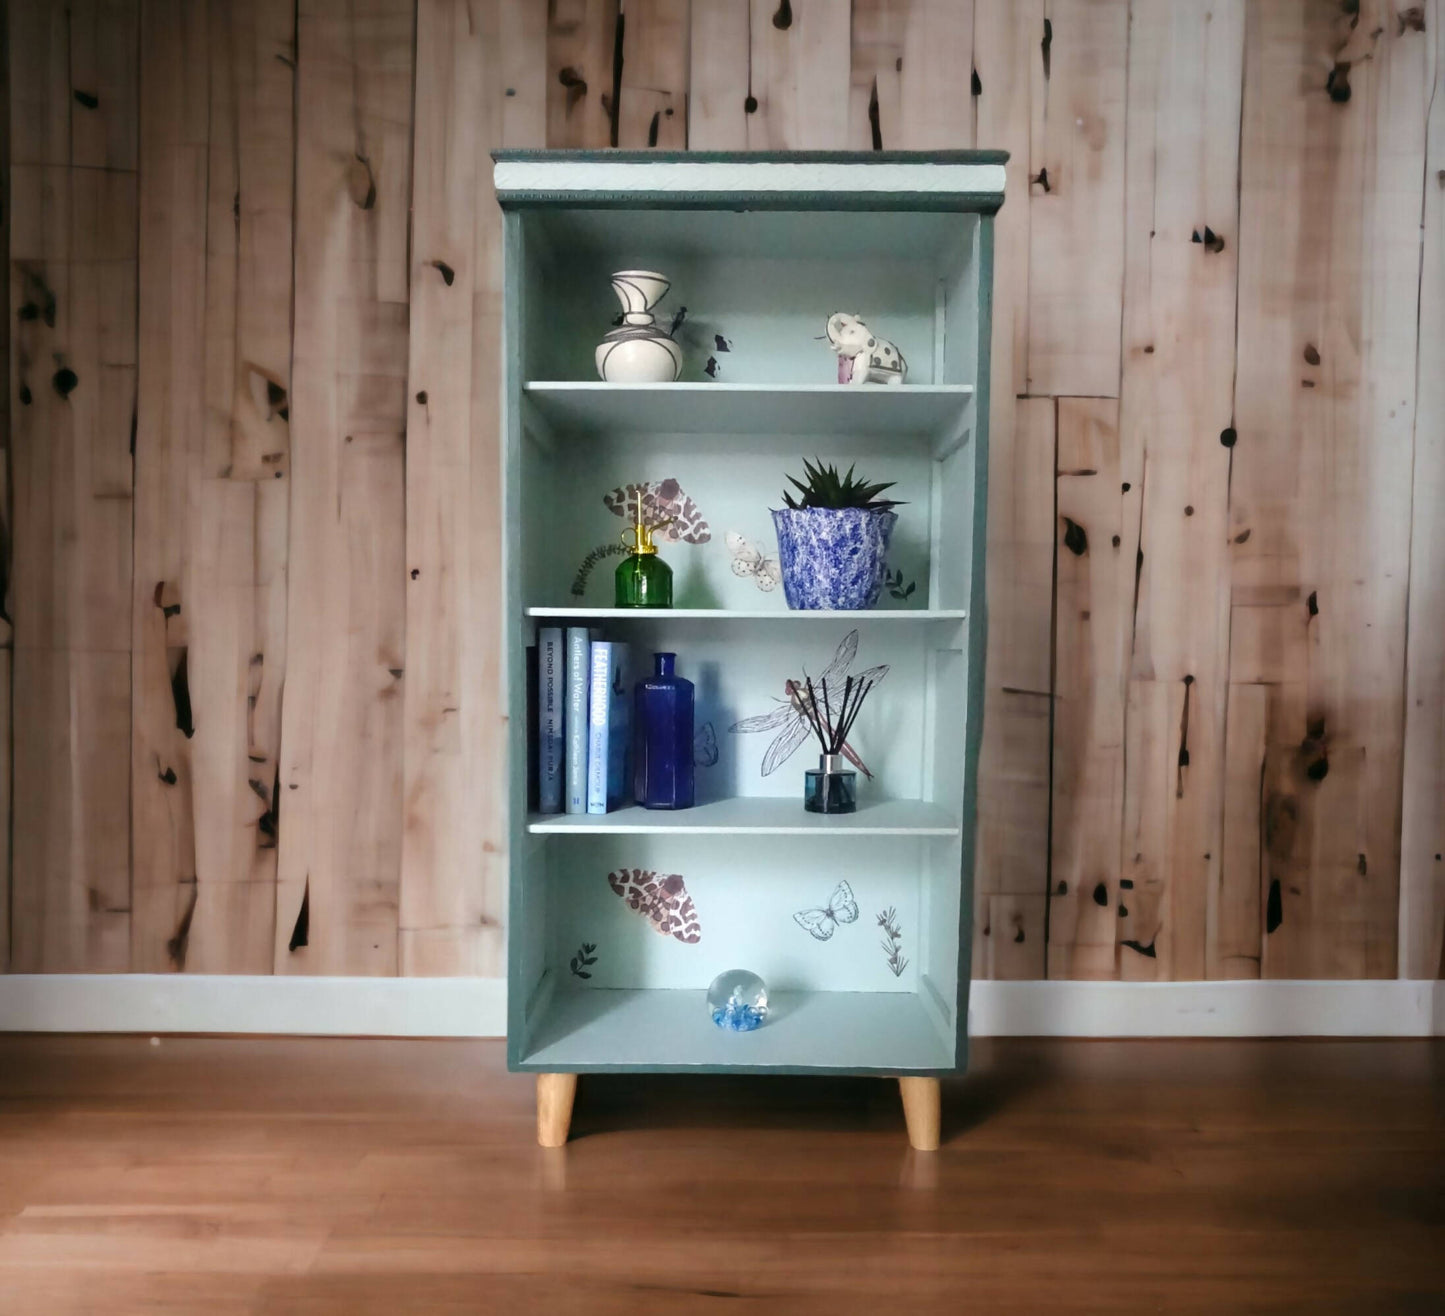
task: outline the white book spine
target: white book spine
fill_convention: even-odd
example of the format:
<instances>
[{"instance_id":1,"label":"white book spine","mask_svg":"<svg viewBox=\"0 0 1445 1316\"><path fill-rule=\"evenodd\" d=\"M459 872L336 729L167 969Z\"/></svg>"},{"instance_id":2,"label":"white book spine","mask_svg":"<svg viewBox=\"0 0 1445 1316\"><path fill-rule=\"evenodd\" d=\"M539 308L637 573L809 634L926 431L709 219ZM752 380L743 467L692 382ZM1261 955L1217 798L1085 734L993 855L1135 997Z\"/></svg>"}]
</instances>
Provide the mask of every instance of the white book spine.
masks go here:
<instances>
[{"instance_id":1,"label":"white book spine","mask_svg":"<svg viewBox=\"0 0 1445 1316\"><path fill-rule=\"evenodd\" d=\"M585 814L588 806L588 689L591 635L587 628L569 627L566 632L567 655L566 660L566 813L571 814Z\"/></svg>"}]
</instances>

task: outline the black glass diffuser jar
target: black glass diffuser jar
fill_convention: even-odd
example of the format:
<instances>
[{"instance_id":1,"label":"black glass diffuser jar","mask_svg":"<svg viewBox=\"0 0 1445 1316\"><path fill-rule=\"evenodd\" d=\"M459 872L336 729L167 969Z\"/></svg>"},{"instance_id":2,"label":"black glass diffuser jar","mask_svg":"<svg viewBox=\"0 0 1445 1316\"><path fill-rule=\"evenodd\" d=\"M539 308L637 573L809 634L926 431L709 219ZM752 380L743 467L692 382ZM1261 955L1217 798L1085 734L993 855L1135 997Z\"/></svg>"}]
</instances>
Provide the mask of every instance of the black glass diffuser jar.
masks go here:
<instances>
[{"instance_id":1,"label":"black glass diffuser jar","mask_svg":"<svg viewBox=\"0 0 1445 1316\"><path fill-rule=\"evenodd\" d=\"M842 754L821 754L819 768L806 770L804 804L806 811L825 814L843 814L855 812L857 799L856 772L846 766L846 760Z\"/></svg>"}]
</instances>

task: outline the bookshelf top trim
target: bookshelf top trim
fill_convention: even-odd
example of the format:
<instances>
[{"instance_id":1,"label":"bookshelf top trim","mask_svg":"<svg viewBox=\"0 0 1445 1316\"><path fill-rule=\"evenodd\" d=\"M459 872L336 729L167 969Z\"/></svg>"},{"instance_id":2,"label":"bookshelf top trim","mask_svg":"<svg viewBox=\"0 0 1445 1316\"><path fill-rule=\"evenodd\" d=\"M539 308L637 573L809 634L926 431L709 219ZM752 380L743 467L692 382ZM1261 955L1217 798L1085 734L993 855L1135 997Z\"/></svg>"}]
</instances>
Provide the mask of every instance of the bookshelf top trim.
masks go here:
<instances>
[{"instance_id":1,"label":"bookshelf top trim","mask_svg":"<svg viewBox=\"0 0 1445 1316\"><path fill-rule=\"evenodd\" d=\"M789 153L777 155L549 152L496 154L493 183L502 207L575 206L634 208L763 208L805 210L941 210L994 213L1004 201L1005 167L999 152L911 153Z\"/></svg>"}]
</instances>

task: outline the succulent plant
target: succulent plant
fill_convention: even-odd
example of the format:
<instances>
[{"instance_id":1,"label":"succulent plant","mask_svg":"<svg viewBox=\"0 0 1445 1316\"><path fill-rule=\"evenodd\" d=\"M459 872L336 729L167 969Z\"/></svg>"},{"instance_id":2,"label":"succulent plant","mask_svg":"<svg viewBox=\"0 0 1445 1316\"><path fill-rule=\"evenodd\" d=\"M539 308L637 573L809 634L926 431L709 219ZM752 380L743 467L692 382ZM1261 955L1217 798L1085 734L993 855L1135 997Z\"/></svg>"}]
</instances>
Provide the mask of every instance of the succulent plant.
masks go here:
<instances>
[{"instance_id":1,"label":"succulent plant","mask_svg":"<svg viewBox=\"0 0 1445 1316\"><path fill-rule=\"evenodd\" d=\"M791 491L784 490L783 499L787 507L794 510L813 508L885 511L901 504L897 500L883 499L877 496L892 487L895 481L871 484L860 478L855 478L853 464L842 477L835 466L804 460L805 482L791 476L786 477L802 494L801 500L795 499Z\"/></svg>"}]
</instances>

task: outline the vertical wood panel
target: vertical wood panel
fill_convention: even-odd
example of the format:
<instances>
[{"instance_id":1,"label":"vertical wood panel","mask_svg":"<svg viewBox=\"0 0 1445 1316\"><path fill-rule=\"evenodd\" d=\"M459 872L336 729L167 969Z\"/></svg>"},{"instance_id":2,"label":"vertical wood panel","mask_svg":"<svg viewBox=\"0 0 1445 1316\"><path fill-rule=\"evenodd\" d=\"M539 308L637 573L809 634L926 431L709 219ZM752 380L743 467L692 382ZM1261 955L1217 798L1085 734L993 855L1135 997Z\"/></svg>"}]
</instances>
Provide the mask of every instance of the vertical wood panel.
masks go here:
<instances>
[{"instance_id":1,"label":"vertical wood panel","mask_svg":"<svg viewBox=\"0 0 1445 1316\"><path fill-rule=\"evenodd\" d=\"M618 147L681 150L687 147L687 102L689 43L687 0L626 0L623 8L624 34L619 104Z\"/></svg>"},{"instance_id":2,"label":"vertical wood panel","mask_svg":"<svg viewBox=\"0 0 1445 1316\"><path fill-rule=\"evenodd\" d=\"M974 6L972 0L853 0L852 51L848 146L866 151L875 147L874 117L880 149L962 149L973 145L974 109L969 76L973 62Z\"/></svg>"},{"instance_id":3,"label":"vertical wood panel","mask_svg":"<svg viewBox=\"0 0 1445 1316\"><path fill-rule=\"evenodd\" d=\"M71 114L69 8L40 0L12 0L7 6L10 60L10 101L11 165L41 164L64 165L70 162Z\"/></svg>"},{"instance_id":4,"label":"vertical wood panel","mask_svg":"<svg viewBox=\"0 0 1445 1316\"><path fill-rule=\"evenodd\" d=\"M1229 684L1226 716L1221 877L1209 914L1207 952L1211 976L1226 978L1252 978L1260 975L1262 943L1267 915L1266 892L1261 881L1262 842L1264 837L1263 778L1269 709L1268 687L1260 683L1236 682Z\"/></svg>"},{"instance_id":5,"label":"vertical wood panel","mask_svg":"<svg viewBox=\"0 0 1445 1316\"><path fill-rule=\"evenodd\" d=\"M1122 616L1128 684L1122 881L1132 883L1120 937L1120 974L1127 978L1199 978L1206 975L1206 911L1217 896L1222 863L1221 812L1228 621L1226 537L1231 449L1219 437L1231 423L1237 235L1237 167L1243 16L1240 4L1151 3L1135 6L1130 48L1128 177L1121 431L1122 542L1124 558L1135 570L1132 605ZM1193 237L1208 227L1224 241L1220 252Z\"/></svg>"},{"instance_id":6,"label":"vertical wood panel","mask_svg":"<svg viewBox=\"0 0 1445 1316\"><path fill-rule=\"evenodd\" d=\"M708 3L691 5L690 20L688 146L695 150L739 150L747 148L750 95L750 0L712 0Z\"/></svg>"},{"instance_id":7,"label":"vertical wood panel","mask_svg":"<svg viewBox=\"0 0 1445 1316\"><path fill-rule=\"evenodd\" d=\"M1416 337L1427 35L1405 22L1385 21L1371 52L1349 68L1350 100L1336 105L1320 92L1319 72L1342 40L1328 6L1298 1L1249 7L1243 130L1239 349L1231 519L1233 608L1231 680L1268 686L1263 813L1266 926L1262 973L1282 977L1370 977L1396 973L1400 782Z\"/></svg>"},{"instance_id":8,"label":"vertical wood panel","mask_svg":"<svg viewBox=\"0 0 1445 1316\"><path fill-rule=\"evenodd\" d=\"M14 76L10 148L10 178L11 446L14 503L12 592L14 611L14 805L25 821L13 837L11 968L20 971L123 970L128 967L130 884L128 781L132 481L129 454L135 383L135 175L130 171L76 167L70 126L72 48L68 13L34 0L16 0L8 14ZM121 86L109 110L114 119L134 124L136 109ZM134 5L112 6L121 36L134 33ZM90 9L76 6L82 28Z\"/></svg>"},{"instance_id":9,"label":"vertical wood panel","mask_svg":"<svg viewBox=\"0 0 1445 1316\"><path fill-rule=\"evenodd\" d=\"M503 920L506 902L507 856L504 797L506 725L502 643L501 429L500 422L502 292L501 213L493 190L489 151L494 146L538 148L544 143L545 115L517 112L516 98L505 94L498 107L499 55L489 22L483 29L482 112L477 142L472 261L470 413L466 455L464 533L458 541L463 581L459 663L464 698L461 731L466 793L464 829L449 842L459 857L457 865L429 901L441 914L433 928L402 927L402 971L410 974L499 973L503 972ZM547 55L545 29L522 18L526 0L502 0L498 19L508 81L522 76L541 94Z\"/></svg>"},{"instance_id":10,"label":"vertical wood panel","mask_svg":"<svg viewBox=\"0 0 1445 1316\"><path fill-rule=\"evenodd\" d=\"M989 599L1010 600L990 615L984 715L984 738L979 769L974 964L978 977L1042 978L1045 965L1045 908L1048 871L1049 766L1052 684L1050 636L1053 557L1053 479L1055 444L1055 405L1052 399L1020 399L1004 443L990 449L987 586ZM1047 494L1037 497L1041 469Z\"/></svg>"},{"instance_id":11,"label":"vertical wood panel","mask_svg":"<svg viewBox=\"0 0 1445 1316\"><path fill-rule=\"evenodd\" d=\"M1030 183L1031 268L1027 391L1036 394L1118 396L1120 367L1119 344L1124 259L1123 236L1126 53L1128 41L1128 0L1046 0L1047 42L1041 25L1033 47L1042 93L1034 99Z\"/></svg>"},{"instance_id":12,"label":"vertical wood panel","mask_svg":"<svg viewBox=\"0 0 1445 1316\"><path fill-rule=\"evenodd\" d=\"M990 394L987 591L989 624L983 739L979 765L979 819L975 871L974 970L976 976L1030 978L1044 976L1048 862L1054 477L1054 406L1051 400L1021 400L1027 356L1029 300L1029 178L1031 106L1039 93L1035 42L1042 27L1043 1L977 0L974 15L974 60L981 88L975 104L978 142L1009 151L1005 204L996 217Z\"/></svg>"},{"instance_id":13,"label":"vertical wood panel","mask_svg":"<svg viewBox=\"0 0 1445 1316\"><path fill-rule=\"evenodd\" d=\"M145 0L141 21L142 79L140 127L144 168L140 184L140 374L135 450L134 580L131 787L134 869L131 961L134 971L159 972L186 966L190 932L198 897L191 739L195 725L189 646L196 603L188 586L194 464L205 432L206 203L209 58L207 7L201 0Z\"/></svg>"},{"instance_id":14,"label":"vertical wood panel","mask_svg":"<svg viewBox=\"0 0 1445 1316\"><path fill-rule=\"evenodd\" d=\"M136 170L137 164L138 4L133 0L68 0L70 44L70 77L71 89L70 128L72 164L84 167Z\"/></svg>"},{"instance_id":15,"label":"vertical wood panel","mask_svg":"<svg viewBox=\"0 0 1445 1316\"><path fill-rule=\"evenodd\" d=\"M133 960L149 969L263 973L270 967L275 905L275 789L284 634L290 314L291 111L294 47L290 4L183 3L146 5L143 51L143 380L136 458L138 475L133 776L137 912L133 926Z\"/></svg>"},{"instance_id":16,"label":"vertical wood panel","mask_svg":"<svg viewBox=\"0 0 1445 1316\"><path fill-rule=\"evenodd\" d=\"M1133 561L1122 545L1125 496L1120 492L1119 405L1112 399L1064 399L1058 405L1055 612L1055 656L1048 976L1105 979L1117 976L1117 946L1132 937L1132 891L1120 885L1124 776L1124 701L1127 666L1127 636L1134 578Z\"/></svg>"},{"instance_id":17,"label":"vertical wood panel","mask_svg":"<svg viewBox=\"0 0 1445 1316\"><path fill-rule=\"evenodd\" d=\"M275 957L276 972L391 974L396 971L401 839L405 583L404 442L408 345L408 226L413 54L413 6L403 0L305 0L298 11L295 322L290 419L292 490L288 584L286 686L282 712L280 830Z\"/></svg>"},{"instance_id":18,"label":"vertical wood panel","mask_svg":"<svg viewBox=\"0 0 1445 1316\"><path fill-rule=\"evenodd\" d=\"M13 674L13 603L10 586L13 571L12 460L10 374L11 324L7 274L6 314L0 327L0 974L8 970L10 953L11 847L12 823L11 800L13 753L12 688ZM7 256L7 272L10 249L10 36L7 16L0 12L0 248Z\"/></svg>"},{"instance_id":19,"label":"vertical wood panel","mask_svg":"<svg viewBox=\"0 0 1445 1316\"><path fill-rule=\"evenodd\" d=\"M495 57L499 64L504 97L501 119L504 144L542 146L546 143L547 105L547 16L544 8L525 0L498 0L499 33ZM488 160L486 186L495 206L494 195L490 191L490 164Z\"/></svg>"},{"instance_id":20,"label":"vertical wood panel","mask_svg":"<svg viewBox=\"0 0 1445 1316\"><path fill-rule=\"evenodd\" d=\"M747 116L747 148L770 150L795 149L842 149L848 145L851 10L849 0L800 0L783 6L775 0L752 0L750 15L750 87L758 109Z\"/></svg>"},{"instance_id":21,"label":"vertical wood panel","mask_svg":"<svg viewBox=\"0 0 1445 1316\"><path fill-rule=\"evenodd\" d=\"M406 459L407 631L405 698L405 809L401 877L402 972L501 972L500 922L480 907L478 874L483 837L474 832L480 799L497 785L478 778L474 704L488 693L468 683L464 660L472 621L469 541L472 530L470 435L473 350L474 226L481 144L489 139L495 78L484 65L484 44L496 41L495 4L470 5L464 0L422 0L418 10L413 192L413 243L410 336L410 400ZM483 15L493 16L490 33L482 30Z\"/></svg>"},{"instance_id":22,"label":"vertical wood panel","mask_svg":"<svg viewBox=\"0 0 1445 1316\"><path fill-rule=\"evenodd\" d=\"M205 334L205 431L191 460L192 543L187 547L188 673L195 731L191 749L198 891L185 967L194 970L257 973L270 971L274 935L277 856L275 804L285 652L285 576L288 500L295 7L287 0L211 0Z\"/></svg>"},{"instance_id":23,"label":"vertical wood panel","mask_svg":"<svg viewBox=\"0 0 1445 1316\"><path fill-rule=\"evenodd\" d=\"M1400 910L1400 977L1445 978L1445 751L1445 541L1445 375L1439 368L1440 345L1445 343L1445 5L1433 0L1425 17L1433 71L1424 176L1425 185L1417 376L1419 388L1414 431L1413 501L1409 603Z\"/></svg>"},{"instance_id":24,"label":"vertical wood panel","mask_svg":"<svg viewBox=\"0 0 1445 1316\"><path fill-rule=\"evenodd\" d=\"M554 148L606 148L613 143L612 128L615 43L620 0L549 0L547 38L547 146Z\"/></svg>"}]
</instances>

